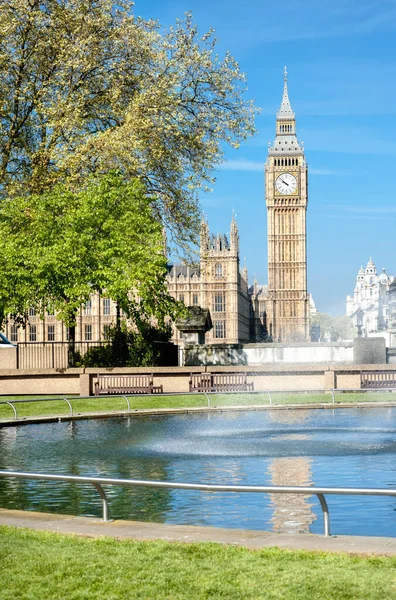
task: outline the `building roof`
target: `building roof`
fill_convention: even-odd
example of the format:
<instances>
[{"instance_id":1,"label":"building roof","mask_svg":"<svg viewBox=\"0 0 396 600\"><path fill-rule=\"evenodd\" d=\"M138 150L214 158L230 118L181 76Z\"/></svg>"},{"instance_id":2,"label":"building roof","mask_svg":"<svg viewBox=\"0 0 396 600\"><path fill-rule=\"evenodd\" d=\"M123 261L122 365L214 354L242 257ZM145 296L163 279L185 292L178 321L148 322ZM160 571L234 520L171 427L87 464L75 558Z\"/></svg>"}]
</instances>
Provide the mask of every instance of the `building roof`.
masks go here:
<instances>
[{"instance_id":1,"label":"building roof","mask_svg":"<svg viewBox=\"0 0 396 600\"><path fill-rule=\"evenodd\" d=\"M275 139L273 143L269 148L268 155L277 156L282 156L282 154L293 155L298 155L303 153L303 147L298 140L295 131L289 132L284 132L280 133L277 131ZM287 79L287 72L285 66L284 79L284 86L282 99L280 107L277 113L277 121L295 120L295 114L291 107L291 106L288 94Z\"/></svg>"},{"instance_id":2,"label":"building roof","mask_svg":"<svg viewBox=\"0 0 396 600\"><path fill-rule=\"evenodd\" d=\"M176 277L182 276L183 277L187 277L189 272L189 277L191 278L195 276L199 278L200 276L200 266L191 266L180 264L172 265L174 264L167 264L168 275L173 278L176 272Z\"/></svg>"},{"instance_id":3,"label":"building roof","mask_svg":"<svg viewBox=\"0 0 396 600\"><path fill-rule=\"evenodd\" d=\"M206 332L212 329L212 324L210 312L207 308L203 308L198 306L189 306L187 315L184 317L178 318L175 323L178 329L183 332L194 332L199 331Z\"/></svg>"},{"instance_id":4,"label":"building roof","mask_svg":"<svg viewBox=\"0 0 396 600\"><path fill-rule=\"evenodd\" d=\"M292 109L291 106L288 94L287 79L287 70L285 65L284 70L284 87L282 99L280 107L277 113L277 119L285 119L289 120L295 118L295 114Z\"/></svg>"}]
</instances>

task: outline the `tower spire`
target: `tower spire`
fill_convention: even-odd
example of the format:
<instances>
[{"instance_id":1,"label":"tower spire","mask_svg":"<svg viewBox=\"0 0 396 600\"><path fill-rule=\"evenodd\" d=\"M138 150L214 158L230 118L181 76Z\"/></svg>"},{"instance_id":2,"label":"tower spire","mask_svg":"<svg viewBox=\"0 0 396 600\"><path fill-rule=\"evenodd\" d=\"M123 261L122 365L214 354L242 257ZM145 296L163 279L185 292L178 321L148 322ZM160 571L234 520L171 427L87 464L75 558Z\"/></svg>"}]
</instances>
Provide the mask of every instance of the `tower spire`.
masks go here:
<instances>
[{"instance_id":1,"label":"tower spire","mask_svg":"<svg viewBox=\"0 0 396 600\"><path fill-rule=\"evenodd\" d=\"M295 114L292 109L291 106L288 94L287 79L288 72L286 66L284 68L284 84L283 95L280 108L277 113L277 119L295 119Z\"/></svg>"}]
</instances>

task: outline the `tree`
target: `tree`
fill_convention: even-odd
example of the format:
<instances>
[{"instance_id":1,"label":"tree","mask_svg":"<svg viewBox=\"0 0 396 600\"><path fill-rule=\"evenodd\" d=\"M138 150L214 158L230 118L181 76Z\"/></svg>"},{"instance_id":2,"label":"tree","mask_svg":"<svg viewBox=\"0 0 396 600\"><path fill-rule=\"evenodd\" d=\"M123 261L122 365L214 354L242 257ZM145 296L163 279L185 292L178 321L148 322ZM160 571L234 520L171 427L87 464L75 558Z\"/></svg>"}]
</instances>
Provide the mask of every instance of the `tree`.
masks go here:
<instances>
[{"instance_id":1,"label":"tree","mask_svg":"<svg viewBox=\"0 0 396 600\"><path fill-rule=\"evenodd\" d=\"M350 318L346 316L340 316L336 317L323 313L316 313L311 320L311 325L318 325L320 328L320 336L323 342L323 337L326 333L330 334L331 341L352 340L357 334L356 330Z\"/></svg>"},{"instance_id":2,"label":"tree","mask_svg":"<svg viewBox=\"0 0 396 600\"><path fill-rule=\"evenodd\" d=\"M9 313L24 324L28 318L28 308L32 306L42 313L47 306L56 311L58 316L70 328L70 342L74 341L74 328L77 310L95 291L111 297L138 326L154 315L162 324L166 315L175 316L178 304L169 296L166 286L166 258L163 251L163 235L161 223L154 217L151 200L140 181L125 182L119 174L112 173L92 181L82 192L73 192L61 185L44 194L5 200L0 207L0 234L2 241L2 252L0 256L0 305L3 317Z\"/></svg>"},{"instance_id":3,"label":"tree","mask_svg":"<svg viewBox=\"0 0 396 600\"><path fill-rule=\"evenodd\" d=\"M221 60L216 53L216 42L212 30L200 37L190 15L164 33L156 22L133 17L131 1L101 0L0 0L0 20L2 24L0 47L0 183L3 197L32 193L39 194L47 191L60 181L70 181L79 189L88 175L117 169L128 179L139 178L152 198L157 217L162 219L180 245L195 239L198 225L198 195L200 188L210 185L212 169L222 160L222 147L224 143L236 146L254 131L254 105L244 99L245 79L234 59L228 54Z\"/></svg>"},{"instance_id":4,"label":"tree","mask_svg":"<svg viewBox=\"0 0 396 600\"><path fill-rule=\"evenodd\" d=\"M146 320L139 323L139 328L130 329L124 322L120 327L111 327L107 337L109 343L103 346L94 347L89 349L80 361L81 365L87 367L141 366L161 366L168 364L161 361L168 359L169 347L169 343L172 336L172 331L170 326L163 325L162 327L155 326Z\"/></svg>"}]
</instances>

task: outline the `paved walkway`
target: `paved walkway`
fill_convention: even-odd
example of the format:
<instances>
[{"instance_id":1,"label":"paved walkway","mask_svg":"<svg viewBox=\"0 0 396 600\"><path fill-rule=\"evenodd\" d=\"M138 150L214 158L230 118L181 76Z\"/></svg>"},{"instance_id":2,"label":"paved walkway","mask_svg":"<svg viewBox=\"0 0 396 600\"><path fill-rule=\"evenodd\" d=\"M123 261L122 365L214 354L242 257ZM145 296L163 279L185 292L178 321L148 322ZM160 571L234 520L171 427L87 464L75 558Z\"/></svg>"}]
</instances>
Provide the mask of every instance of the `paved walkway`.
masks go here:
<instances>
[{"instance_id":1,"label":"paved walkway","mask_svg":"<svg viewBox=\"0 0 396 600\"><path fill-rule=\"evenodd\" d=\"M121 539L152 540L159 539L168 541L191 542L213 542L247 547L253 549L275 546L283 548L317 551L344 552L357 554L396 555L396 538L352 536L334 536L327 538L319 535L307 534L293 534L207 527L162 524L131 521L115 521L107 523L94 518L79 517L33 512L0 509L0 525L21 527L66 534L72 534L92 537L111 536Z\"/></svg>"}]
</instances>

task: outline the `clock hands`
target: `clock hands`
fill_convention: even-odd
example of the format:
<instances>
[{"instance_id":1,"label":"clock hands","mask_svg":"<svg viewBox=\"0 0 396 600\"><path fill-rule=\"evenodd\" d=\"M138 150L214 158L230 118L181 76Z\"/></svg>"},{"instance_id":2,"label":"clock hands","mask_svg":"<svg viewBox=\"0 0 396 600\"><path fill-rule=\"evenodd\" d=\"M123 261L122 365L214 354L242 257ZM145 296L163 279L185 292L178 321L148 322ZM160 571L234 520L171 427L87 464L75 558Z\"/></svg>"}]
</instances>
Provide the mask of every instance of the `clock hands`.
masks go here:
<instances>
[{"instance_id":1,"label":"clock hands","mask_svg":"<svg viewBox=\"0 0 396 600\"><path fill-rule=\"evenodd\" d=\"M289 184L285 181L282 179L281 178L282 183L283 183L289 187Z\"/></svg>"}]
</instances>

